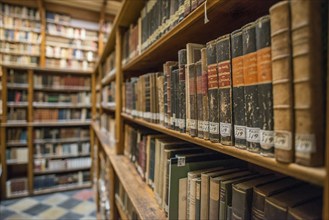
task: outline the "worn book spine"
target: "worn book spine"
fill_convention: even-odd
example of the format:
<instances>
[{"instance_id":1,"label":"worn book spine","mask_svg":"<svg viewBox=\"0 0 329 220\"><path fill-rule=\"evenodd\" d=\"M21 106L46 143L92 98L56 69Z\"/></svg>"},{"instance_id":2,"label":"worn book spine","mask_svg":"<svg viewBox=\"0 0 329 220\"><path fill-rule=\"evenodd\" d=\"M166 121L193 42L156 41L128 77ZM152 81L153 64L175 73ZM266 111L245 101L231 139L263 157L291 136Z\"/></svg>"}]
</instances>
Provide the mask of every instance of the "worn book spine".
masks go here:
<instances>
[{"instance_id":1,"label":"worn book spine","mask_svg":"<svg viewBox=\"0 0 329 220\"><path fill-rule=\"evenodd\" d=\"M167 77L166 76L167 80L167 127L170 128L171 128L172 113L171 110L171 96L172 98L171 91L171 80L170 67L168 63L164 64L166 65L165 70L164 70Z\"/></svg>"},{"instance_id":2,"label":"worn book spine","mask_svg":"<svg viewBox=\"0 0 329 220\"><path fill-rule=\"evenodd\" d=\"M197 103L196 84L196 73L195 64L190 64L189 66L188 64L189 74L189 96L190 102L190 130L189 132L192 137L198 136L197 135L197 123L198 119L197 114Z\"/></svg>"},{"instance_id":3,"label":"worn book spine","mask_svg":"<svg viewBox=\"0 0 329 220\"><path fill-rule=\"evenodd\" d=\"M185 85L186 81L185 78L185 67L187 63L187 58L186 49L183 49L178 52L178 58L179 78L179 89L178 93L180 101L179 108L179 122L178 120L179 127L179 131L185 133L186 131L186 104Z\"/></svg>"},{"instance_id":4,"label":"worn book spine","mask_svg":"<svg viewBox=\"0 0 329 220\"><path fill-rule=\"evenodd\" d=\"M170 69L171 81L171 113L172 117L171 118L171 129L175 130L176 124L176 101L177 97L176 88L176 79L175 74L176 76L176 70L177 70L173 65Z\"/></svg>"},{"instance_id":5,"label":"worn book spine","mask_svg":"<svg viewBox=\"0 0 329 220\"><path fill-rule=\"evenodd\" d=\"M219 108L220 130L220 140L221 144L231 146L233 143L232 115L232 91L231 76L232 78L231 69L231 53L230 34L223 36L219 38L216 46L217 56L218 73L219 89Z\"/></svg>"},{"instance_id":6,"label":"worn book spine","mask_svg":"<svg viewBox=\"0 0 329 220\"><path fill-rule=\"evenodd\" d=\"M195 218L193 219L200 220L201 204L201 178L197 178L199 179L196 179L196 184L195 201Z\"/></svg>"},{"instance_id":7,"label":"worn book spine","mask_svg":"<svg viewBox=\"0 0 329 220\"><path fill-rule=\"evenodd\" d=\"M301 0L301 1L291 1L291 27L292 45L294 72L294 91L295 97L294 101L295 117L295 147L295 162L302 165L309 166L322 166L324 162L325 136L325 103L326 97L325 92L327 69L326 67L327 63L326 45L328 30L327 31L328 16L323 16L328 13L327 9L328 1L313 1Z\"/></svg>"},{"instance_id":8,"label":"worn book spine","mask_svg":"<svg viewBox=\"0 0 329 220\"><path fill-rule=\"evenodd\" d=\"M164 73L163 78L164 76L163 83L163 103L164 101L163 106L163 123L165 127L168 127L168 113L167 115L168 109L168 100L167 96L168 98L167 87L167 80L168 80L165 70L165 64L164 66Z\"/></svg>"},{"instance_id":9,"label":"worn book spine","mask_svg":"<svg viewBox=\"0 0 329 220\"><path fill-rule=\"evenodd\" d=\"M179 131L179 127L180 111L180 104L181 102L179 94L179 70L177 66L174 72L175 80L175 94L176 98L175 111L176 118L175 123L175 130Z\"/></svg>"},{"instance_id":10,"label":"worn book spine","mask_svg":"<svg viewBox=\"0 0 329 220\"><path fill-rule=\"evenodd\" d=\"M234 129L235 147L242 149L246 149L246 132L245 111L244 88L243 60L242 34L242 30L237 30L231 33L232 65L232 82L233 86L232 90L233 102L233 107Z\"/></svg>"},{"instance_id":11,"label":"worn book spine","mask_svg":"<svg viewBox=\"0 0 329 220\"><path fill-rule=\"evenodd\" d=\"M209 219L218 219L219 215L219 194L220 196L219 187L219 181L215 179L211 178L210 181L209 201Z\"/></svg>"},{"instance_id":12,"label":"worn book spine","mask_svg":"<svg viewBox=\"0 0 329 220\"><path fill-rule=\"evenodd\" d=\"M243 55L243 65L244 83L245 85L244 90L245 102L246 110L245 108L246 126L246 140L247 150L253 152L259 152L260 148L259 137L259 117L258 94L257 57L256 48L256 42L255 23L253 22L248 24L242 28Z\"/></svg>"},{"instance_id":13,"label":"worn book spine","mask_svg":"<svg viewBox=\"0 0 329 220\"><path fill-rule=\"evenodd\" d=\"M257 58L258 87L259 116L260 118L259 122L260 128L260 154L264 156L273 157L274 155L274 132L273 107L272 84L272 76L271 53L271 45L270 16L266 16L259 18L256 22L256 36Z\"/></svg>"},{"instance_id":14,"label":"worn book spine","mask_svg":"<svg viewBox=\"0 0 329 220\"><path fill-rule=\"evenodd\" d=\"M216 53L216 40L214 40L207 43L207 58L208 80L208 92L209 98L208 96L209 106L209 137L210 141L215 142L219 142L220 137L219 134L219 111L218 106L219 102L218 89L218 76L217 72Z\"/></svg>"},{"instance_id":15,"label":"worn book spine","mask_svg":"<svg viewBox=\"0 0 329 220\"><path fill-rule=\"evenodd\" d=\"M197 119L198 117L197 126L197 135L199 138L203 138L204 134L203 129L203 117L202 98L203 98L202 91L202 65L201 61L198 61L195 65L196 77L197 103L196 107L197 111Z\"/></svg>"},{"instance_id":16,"label":"worn book spine","mask_svg":"<svg viewBox=\"0 0 329 220\"><path fill-rule=\"evenodd\" d=\"M199 119L202 120L203 120L203 138L206 140L210 139L209 138L209 111L208 92L208 78L207 61L207 57L206 48L202 48L204 49L201 49L201 57L202 77L202 118Z\"/></svg>"},{"instance_id":17,"label":"worn book spine","mask_svg":"<svg viewBox=\"0 0 329 220\"><path fill-rule=\"evenodd\" d=\"M292 70L292 62L290 28L290 5L289 1L283 1L276 4L270 8L271 24L271 41L272 49L271 53L272 61L273 107L274 123L274 137L275 157L277 161L288 163L294 161L294 141L293 137L294 131L293 101Z\"/></svg>"}]
</instances>

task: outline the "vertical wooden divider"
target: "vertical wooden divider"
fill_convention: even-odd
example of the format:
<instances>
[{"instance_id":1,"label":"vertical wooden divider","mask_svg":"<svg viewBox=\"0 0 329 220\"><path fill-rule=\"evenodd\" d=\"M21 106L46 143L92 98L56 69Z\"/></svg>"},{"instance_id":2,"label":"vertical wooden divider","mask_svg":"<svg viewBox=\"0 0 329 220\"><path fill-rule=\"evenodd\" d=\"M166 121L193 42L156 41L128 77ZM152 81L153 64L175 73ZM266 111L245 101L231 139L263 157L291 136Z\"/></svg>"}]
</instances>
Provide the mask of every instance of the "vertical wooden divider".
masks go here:
<instances>
[{"instance_id":1,"label":"vertical wooden divider","mask_svg":"<svg viewBox=\"0 0 329 220\"><path fill-rule=\"evenodd\" d=\"M1 126L1 134L0 138L1 144L0 142L1 150L1 163L2 167L1 184L1 190L0 195L3 200L6 196L6 186L7 174L6 155L6 126L2 125ZM7 120L7 69L3 68L2 71L2 111L3 109L2 116L2 123L6 124Z\"/></svg>"},{"instance_id":2,"label":"vertical wooden divider","mask_svg":"<svg viewBox=\"0 0 329 220\"><path fill-rule=\"evenodd\" d=\"M111 163L110 164L109 170L110 184L111 182L110 187L110 219L113 220L118 219L118 214L116 206L115 197L115 174L114 169Z\"/></svg>"},{"instance_id":3,"label":"vertical wooden divider","mask_svg":"<svg viewBox=\"0 0 329 220\"><path fill-rule=\"evenodd\" d=\"M98 70L98 74L99 90L100 98L101 102L100 105L99 114L100 116L103 112L102 103L104 100L102 100L103 96L102 98L102 84L101 82L102 78L102 74L103 70L102 65L99 65Z\"/></svg>"},{"instance_id":4,"label":"vertical wooden divider","mask_svg":"<svg viewBox=\"0 0 329 220\"><path fill-rule=\"evenodd\" d=\"M29 134L27 136L28 150L28 190L30 195L33 194L33 190L34 170L34 159L33 154L34 156L33 136L33 125L32 127L33 119L33 91L34 87L33 80L33 74L34 74L33 70L29 69L28 72L28 120L27 118L28 125L27 129L28 129L27 133Z\"/></svg>"},{"instance_id":5,"label":"vertical wooden divider","mask_svg":"<svg viewBox=\"0 0 329 220\"><path fill-rule=\"evenodd\" d=\"M103 30L103 26L105 22L105 11L107 3L107 0L103 0L102 9L101 7L100 14L99 26L98 43L98 55L100 58L104 49L104 44L103 42L104 34L102 30Z\"/></svg>"},{"instance_id":6,"label":"vertical wooden divider","mask_svg":"<svg viewBox=\"0 0 329 220\"><path fill-rule=\"evenodd\" d=\"M41 30L40 34L41 36L40 53L40 59L39 63L40 67L45 67L46 61L45 53L46 45L46 23L45 8L43 2L43 0L38 0L38 6L40 15L41 25Z\"/></svg>"}]
</instances>

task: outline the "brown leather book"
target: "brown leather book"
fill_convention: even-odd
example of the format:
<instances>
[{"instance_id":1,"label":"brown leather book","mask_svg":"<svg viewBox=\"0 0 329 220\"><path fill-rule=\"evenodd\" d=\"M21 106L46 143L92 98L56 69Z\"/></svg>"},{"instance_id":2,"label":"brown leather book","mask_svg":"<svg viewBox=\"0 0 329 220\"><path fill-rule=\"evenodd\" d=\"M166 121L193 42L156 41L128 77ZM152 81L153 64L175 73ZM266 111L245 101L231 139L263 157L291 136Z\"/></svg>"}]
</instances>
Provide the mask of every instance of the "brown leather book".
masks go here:
<instances>
[{"instance_id":1,"label":"brown leather book","mask_svg":"<svg viewBox=\"0 0 329 220\"><path fill-rule=\"evenodd\" d=\"M275 134L274 138L275 156L276 160L287 163L294 161L294 140L293 136L294 132L293 102L292 67L291 40L290 36L291 32L290 27L290 5L288 1L283 1L276 4L270 8L271 24L272 63L273 97L274 130Z\"/></svg>"},{"instance_id":2,"label":"brown leather book","mask_svg":"<svg viewBox=\"0 0 329 220\"><path fill-rule=\"evenodd\" d=\"M294 102L295 114L295 126L296 130L295 145L295 159L296 163L308 166L322 166L324 161L325 129L325 95L326 69L327 61L324 59L328 56L323 52L326 52L323 40L328 31L323 24L324 22L328 23L328 18L322 16L325 9L324 1L319 0L317 1L302 0L298 1L291 1L291 26L292 46L294 70L294 90L295 98Z\"/></svg>"},{"instance_id":3,"label":"brown leather book","mask_svg":"<svg viewBox=\"0 0 329 220\"><path fill-rule=\"evenodd\" d=\"M187 53L186 49L183 49L178 51L178 60L179 76L178 95L180 100L178 106L179 110L178 121L179 131L185 133L186 129L186 96L185 92L186 90L185 86L186 82L185 72L187 61Z\"/></svg>"},{"instance_id":4,"label":"brown leather book","mask_svg":"<svg viewBox=\"0 0 329 220\"><path fill-rule=\"evenodd\" d=\"M302 204L316 198L320 197L322 194L322 189L313 187L310 185L303 185L269 197L265 198L265 206L264 210L265 215L265 219L269 220L286 219L288 214L288 209Z\"/></svg>"},{"instance_id":5,"label":"brown leather book","mask_svg":"<svg viewBox=\"0 0 329 220\"><path fill-rule=\"evenodd\" d=\"M319 199L312 200L305 203L301 205L291 208L288 209L288 215L287 220L298 220L302 219L321 220L322 218L322 209L323 205L322 198L317 198Z\"/></svg>"}]
</instances>

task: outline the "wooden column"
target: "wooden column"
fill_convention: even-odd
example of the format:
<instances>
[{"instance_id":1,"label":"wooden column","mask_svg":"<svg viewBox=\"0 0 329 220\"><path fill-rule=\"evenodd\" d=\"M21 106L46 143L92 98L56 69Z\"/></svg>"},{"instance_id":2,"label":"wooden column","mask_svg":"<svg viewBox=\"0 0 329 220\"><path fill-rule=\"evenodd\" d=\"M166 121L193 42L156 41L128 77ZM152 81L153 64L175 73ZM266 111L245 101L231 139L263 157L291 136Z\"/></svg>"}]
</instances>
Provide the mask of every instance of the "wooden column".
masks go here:
<instances>
[{"instance_id":1,"label":"wooden column","mask_svg":"<svg viewBox=\"0 0 329 220\"><path fill-rule=\"evenodd\" d=\"M6 196L6 186L7 174L6 155L6 127L1 125L0 128L0 133L1 131L0 137L1 157L2 172L1 179L1 191L0 195L3 200ZM3 68L2 75L2 111L3 109L2 116L2 123L6 123L7 121L7 73L7 69Z\"/></svg>"},{"instance_id":2,"label":"wooden column","mask_svg":"<svg viewBox=\"0 0 329 220\"><path fill-rule=\"evenodd\" d=\"M33 190L34 170L34 160L33 153L34 155L33 136L33 126L30 125L33 121L33 90L34 86L33 81L33 70L29 69L28 72L28 111L27 109L28 114L27 123L28 121L27 134L27 140L28 146L27 144L28 150L28 190L30 195L33 194Z\"/></svg>"},{"instance_id":3,"label":"wooden column","mask_svg":"<svg viewBox=\"0 0 329 220\"><path fill-rule=\"evenodd\" d=\"M40 67L45 67L46 61L45 53L46 45L46 23L45 8L43 2L43 0L38 0L38 7L40 15L41 25L41 30L40 34L41 36L40 53L40 59L39 63Z\"/></svg>"},{"instance_id":4,"label":"wooden column","mask_svg":"<svg viewBox=\"0 0 329 220\"><path fill-rule=\"evenodd\" d=\"M91 101L92 119L95 120L96 118L96 75L97 69L91 76L91 90L92 92L91 97Z\"/></svg>"},{"instance_id":5,"label":"wooden column","mask_svg":"<svg viewBox=\"0 0 329 220\"><path fill-rule=\"evenodd\" d=\"M116 206L115 197L115 173L112 164L110 163L109 171L110 183L110 190L109 188L110 194L110 219L113 220L118 219L118 214Z\"/></svg>"},{"instance_id":6,"label":"wooden column","mask_svg":"<svg viewBox=\"0 0 329 220\"><path fill-rule=\"evenodd\" d=\"M104 44L103 42L104 34L102 30L103 30L103 26L105 22L105 12L107 4L107 0L103 0L102 8L100 10L99 28L99 32L98 47L98 54L99 58L101 56L104 49Z\"/></svg>"}]
</instances>

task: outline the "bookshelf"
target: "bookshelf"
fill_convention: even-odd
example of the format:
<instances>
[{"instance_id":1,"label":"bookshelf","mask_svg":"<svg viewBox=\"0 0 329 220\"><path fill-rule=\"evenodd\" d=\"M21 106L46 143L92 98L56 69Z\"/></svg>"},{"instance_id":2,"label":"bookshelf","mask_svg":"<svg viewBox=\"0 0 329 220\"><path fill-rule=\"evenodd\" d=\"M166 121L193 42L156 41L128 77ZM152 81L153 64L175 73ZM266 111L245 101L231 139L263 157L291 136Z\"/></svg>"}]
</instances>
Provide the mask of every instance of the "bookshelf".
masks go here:
<instances>
[{"instance_id":1,"label":"bookshelf","mask_svg":"<svg viewBox=\"0 0 329 220\"><path fill-rule=\"evenodd\" d=\"M123 56L122 51L125 32L138 21L139 13L145 5L138 1L124 1L120 11L113 22L113 30L94 69L96 90L93 95L97 99L95 95L114 80L116 85L115 116L116 129L115 131L116 143L115 147L111 147L106 137L101 131L99 120L92 122L93 134L99 155L93 158L98 165L101 157L107 157L110 162L110 180L113 186L120 182L137 213L139 219L160 219L165 218L164 213L155 200L155 196L146 183L142 181L135 168L127 157L123 156L125 143L123 139L123 125L128 124L138 125L143 129L149 129L184 141L234 157L251 164L313 184L323 188L323 219L329 218L329 194L328 175L329 169L328 150L326 154L326 164L322 167L310 167L299 165L295 163L286 164L278 162L274 159L266 157L243 150L198 138L192 137L188 134L169 129L159 124L152 123L140 118L132 117L122 111L124 79L152 72L157 72L162 69L162 64L169 60L177 60L177 50L185 48L187 43L197 43L204 44L220 36L231 32L252 21L268 13L268 9L278 1L271 1L261 2L255 1L245 1L209 0L200 5L175 26L163 34L136 56L123 63ZM115 197L114 193L110 193L109 198L112 207L117 207L110 212L110 217L114 219L120 216L123 220L128 218L120 201ZM113 53L115 53L115 70L111 73L103 74L104 65ZM103 113L111 114L110 110L100 104L93 110L93 119ZM209 21L204 25L205 7ZM137 182L138 190L131 185L131 181ZM144 208L152 207L152 212ZM328 140L326 140L326 149L328 149ZM327 111L328 115L328 98L327 101ZM101 104L102 98L98 98ZM151 212L151 216L145 216Z\"/></svg>"}]
</instances>

